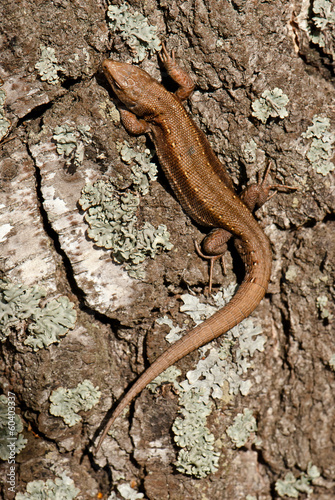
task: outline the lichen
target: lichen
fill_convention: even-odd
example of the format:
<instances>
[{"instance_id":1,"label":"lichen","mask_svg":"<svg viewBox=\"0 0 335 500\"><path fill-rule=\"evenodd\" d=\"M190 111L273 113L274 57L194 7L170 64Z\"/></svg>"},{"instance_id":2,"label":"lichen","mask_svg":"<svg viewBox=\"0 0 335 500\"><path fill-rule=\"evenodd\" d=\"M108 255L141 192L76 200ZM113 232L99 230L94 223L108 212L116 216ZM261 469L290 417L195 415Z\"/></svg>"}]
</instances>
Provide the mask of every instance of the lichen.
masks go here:
<instances>
[{"instance_id":1,"label":"lichen","mask_svg":"<svg viewBox=\"0 0 335 500\"><path fill-rule=\"evenodd\" d=\"M132 174L131 177L134 189L144 196L149 192L149 183L157 179L157 168L156 164L150 161L153 155L148 148L143 152L131 148L125 140L124 143L117 143L117 149L119 150L122 160L126 163L131 165Z\"/></svg>"},{"instance_id":2,"label":"lichen","mask_svg":"<svg viewBox=\"0 0 335 500\"><path fill-rule=\"evenodd\" d=\"M250 438L251 435L257 431L257 425L256 420L253 415L251 410L245 408L243 412L238 414L234 419L234 423L226 430L227 435L229 436L237 448L244 446ZM255 439L252 440L255 442Z\"/></svg>"},{"instance_id":3,"label":"lichen","mask_svg":"<svg viewBox=\"0 0 335 500\"><path fill-rule=\"evenodd\" d=\"M52 392L50 396L51 405L49 410L52 415L62 417L65 423L70 427L71 427L80 422L83 418L77 413L80 411L87 411L97 404L100 398L101 394L98 387L94 387L90 380L84 380L83 382L78 384L74 389L68 389L61 387Z\"/></svg>"},{"instance_id":4,"label":"lichen","mask_svg":"<svg viewBox=\"0 0 335 500\"><path fill-rule=\"evenodd\" d=\"M157 324L161 325L165 325L169 327L170 328L170 332L165 336L165 338L169 343L173 343L180 339L182 335L183 329L177 325L175 326L174 327L172 319L165 316L163 317L156 320Z\"/></svg>"},{"instance_id":5,"label":"lichen","mask_svg":"<svg viewBox=\"0 0 335 500\"><path fill-rule=\"evenodd\" d=\"M27 331L31 334L24 340L24 344L32 347L35 351L56 342L70 330L74 327L76 320L76 312L74 309L74 305L66 296L61 296L48 302L43 306L40 300L46 297L46 293L43 288L36 286L29 287L22 284L15 284L5 280L0 280L0 340L4 341L10 333L12 328L19 326L20 323L27 321Z\"/></svg>"},{"instance_id":6,"label":"lichen","mask_svg":"<svg viewBox=\"0 0 335 500\"><path fill-rule=\"evenodd\" d=\"M180 373L173 369L168 373L164 373L152 383L153 389L162 382L168 381L174 385L180 395L179 400L181 417L176 418L172 428L177 445L181 447L176 464L177 469L181 472L199 477L204 477L216 470L218 466L219 454L214 448L214 437L209 431L206 425L206 420L212 409L211 398L223 399L223 388L228 384L230 394L248 394L252 383L248 380L244 380L242 376L251 366L249 359L257 350L262 351L266 340L264 336L260 335L261 329L249 318L235 327L222 338L220 347L213 347L212 343L200 349L200 359L195 368L186 373L187 379L179 383L176 379ZM226 290L222 290L213 296L213 304L202 303L198 297L187 294L181 296L184 303L180 309L191 317L197 325L223 307L233 295L236 287L232 284ZM158 323L167 325L173 329L174 340L179 337L180 328L175 326L166 318L161 318ZM234 360L231 353L233 345L234 346ZM171 342L170 335L166 338Z\"/></svg>"},{"instance_id":7,"label":"lichen","mask_svg":"<svg viewBox=\"0 0 335 500\"><path fill-rule=\"evenodd\" d=\"M297 19L299 25L307 34L311 42L322 48L325 48L327 44L327 37L332 38L332 33L335 22L335 15L334 4L329 0L311 0L305 2Z\"/></svg>"},{"instance_id":8,"label":"lichen","mask_svg":"<svg viewBox=\"0 0 335 500\"><path fill-rule=\"evenodd\" d=\"M335 353L330 357L329 361L329 365L332 370L335 371Z\"/></svg>"},{"instance_id":9,"label":"lichen","mask_svg":"<svg viewBox=\"0 0 335 500\"><path fill-rule=\"evenodd\" d=\"M308 128L306 132L302 133L302 137L308 139L313 138L306 156L313 168L316 172L325 176L327 174L335 169L334 163L330 161L334 154L333 145L335 142L335 134L329 131L330 126L330 122L328 118L314 115L312 120L314 124Z\"/></svg>"},{"instance_id":10,"label":"lichen","mask_svg":"<svg viewBox=\"0 0 335 500\"><path fill-rule=\"evenodd\" d=\"M129 47L133 55L134 62L141 62L145 57L148 52L151 54L160 50L162 44L156 34L158 28L149 25L147 19L139 12L130 13L128 5L124 4L119 6L115 5L109 5L107 14L109 19L109 26L112 31L119 33L122 38Z\"/></svg>"},{"instance_id":11,"label":"lichen","mask_svg":"<svg viewBox=\"0 0 335 500\"><path fill-rule=\"evenodd\" d=\"M279 496L282 497L286 496L292 498L298 498L300 493L305 493L309 496L313 493L313 489L310 485L312 481L316 479L320 476L320 472L318 471L317 467L309 463L307 469L307 473L303 473L296 479L292 472L287 473L284 480L278 480L275 484L275 488Z\"/></svg>"},{"instance_id":12,"label":"lichen","mask_svg":"<svg viewBox=\"0 0 335 500\"><path fill-rule=\"evenodd\" d=\"M79 125L76 127L67 123L63 125L54 128L53 138L56 143L56 147L57 153L65 158L65 163L68 165L72 163L77 166L80 166L84 160L85 146L91 142L92 136L90 132L90 127L87 125Z\"/></svg>"},{"instance_id":13,"label":"lichen","mask_svg":"<svg viewBox=\"0 0 335 500\"><path fill-rule=\"evenodd\" d=\"M56 85L61 82L58 74L59 71L63 71L63 69L58 63L55 53L55 49L51 47L46 47L42 45L40 47L41 52L41 56L39 60L35 65L35 69L39 71L38 72L42 80L47 82L52 85Z\"/></svg>"},{"instance_id":14,"label":"lichen","mask_svg":"<svg viewBox=\"0 0 335 500\"><path fill-rule=\"evenodd\" d=\"M5 112L4 107L6 96L6 94L4 90L0 89L0 141L6 136L10 127L11 123L10 121L5 118Z\"/></svg>"},{"instance_id":15,"label":"lichen","mask_svg":"<svg viewBox=\"0 0 335 500\"><path fill-rule=\"evenodd\" d=\"M177 377L181 376L181 371L177 368L174 366L170 366L170 367L166 369L163 373L156 377L152 382L147 385L147 387L151 392L155 392L157 388L163 384L168 383L172 384L177 390L181 387L177 381Z\"/></svg>"},{"instance_id":16,"label":"lichen","mask_svg":"<svg viewBox=\"0 0 335 500\"><path fill-rule=\"evenodd\" d=\"M264 125L269 117L278 117L282 119L287 116L288 116L288 112L285 107L289 100L286 94L284 94L282 90L278 88L274 88L273 90L265 90L259 99L252 103L252 108L253 110L252 115L259 119Z\"/></svg>"},{"instance_id":17,"label":"lichen","mask_svg":"<svg viewBox=\"0 0 335 500\"><path fill-rule=\"evenodd\" d=\"M139 500L144 498L144 496L142 493L138 493L135 489L132 488L130 484L126 483L120 484L117 488L122 498L126 500ZM108 498L107 500L117 500L117 495L113 492Z\"/></svg>"},{"instance_id":18,"label":"lichen","mask_svg":"<svg viewBox=\"0 0 335 500\"><path fill-rule=\"evenodd\" d=\"M80 493L80 489L75 487L73 480L64 473L59 477L57 477L54 482L50 479L45 481L39 480L30 482L27 484L26 493L17 493L15 500L73 500Z\"/></svg>"},{"instance_id":19,"label":"lichen","mask_svg":"<svg viewBox=\"0 0 335 500\"><path fill-rule=\"evenodd\" d=\"M89 226L87 233L89 237L94 240L97 246L112 250L113 259L118 263L123 264L129 275L136 278L143 278L145 274L142 264L147 257L153 258L164 250L170 250L173 246L169 241L169 234L165 225L159 225L156 229L150 222L146 222L139 228L136 214L140 199L139 195L131 192L118 192L110 181L99 180L92 185L88 183L83 189L79 204L85 212L85 220Z\"/></svg>"},{"instance_id":20,"label":"lichen","mask_svg":"<svg viewBox=\"0 0 335 500\"><path fill-rule=\"evenodd\" d=\"M243 156L246 162L249 163L254 163L256 160L256 156L257 146L256 142L252 139L247 143L243 144L242 148Z\"/></svg>"},{"instance_id":21,"label":"lichen","mask_svg":"<svg viewBox=\"0 0 335 500\"><path fill-rule=\"evenodd\" d=\"M172 429L174 433L174 439L177 445L181 448L178 454L178 458L176 462L176 468L180 472L200 478L205 477L218 469L218 464L220 453L214 451L214 435L212 435L206 425L206 421L211 412L213 405L209 402L205 403L203 399L204 395L201 390L192 389L184 392L180 395L179 400L181 407L180 412L184 418L177 417L173 424Z\"/></svg>"},{"instance_id":22,"label":"lichen","mask_svg":"<svg viewBox=\"0 0 335 500\"><path fill-rule=\"evenodd\" d=\"M329 322L333 317L333 315L332 315L327 307L328 303L328 297L324 295L320 295L322 296L317 297L316 302L317 307L320 312L320 317L323 319L327 319Z\"/></svg>"},{"instance_id":23,"label":"lichen","mask_svg":"<svg viewBox=\"0 0 335 500\"><path fill-rule=\"evenodd\" d=\"M15 451L14 456L18 454L26 445L27 439L24 438L22 433L23 429L22 419L18 414L12 415L14 411L15 407L9 405L8 398L4 395L0 395L0 458L5 461L9 459L12 453L11 448L15 444Z\"/></svg>"},{"instance_id":24,"label":"lichen","mask_svg":"<svg viewBox=\"0 0 335 500\"><path fill-rule=\"evenodd\" d=\"M298 269L295 265L290 265L285 273L285 279L290 282L295 282L297 277Z\"/></svg>"}]
</instances>

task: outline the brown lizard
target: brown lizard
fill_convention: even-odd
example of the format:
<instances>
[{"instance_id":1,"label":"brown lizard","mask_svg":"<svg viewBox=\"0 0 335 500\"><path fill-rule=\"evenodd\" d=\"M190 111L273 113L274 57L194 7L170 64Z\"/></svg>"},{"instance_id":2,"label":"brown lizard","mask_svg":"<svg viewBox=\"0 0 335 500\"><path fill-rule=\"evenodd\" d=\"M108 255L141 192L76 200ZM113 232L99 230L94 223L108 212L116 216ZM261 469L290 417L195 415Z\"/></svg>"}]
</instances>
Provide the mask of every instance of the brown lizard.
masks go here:
<instances>
[{"instance_id":1,"label":"brown lizard","mask_svg":"<svg viewBox=\"0 0 335 500\"><path fill-rule=\"evenodd\" d=\"M251 314L265 295L270 277L272 257L269 240L251 213L254 208L262 205L268 197L269 190L279 186L265 186L266 173L263 181L248 187L239 198L236 194L231 180L225 168L215 155L204 133L199 129L181 104L193 92L194 84L190 77L176 64L174 54L170 56L163 45L161 59L169 75L179 86L174 94L168 91L145 71L132 65L107 59L103 63L104 73L114 92L125 108L121 107L120 112L123 125L132 134L148 133L154 143L161 166L178 200L186 212L196 223L209 228L215 228L205 238L202 244L203 251L213 261L225 252L228 239L233 235L236 239L236 246L245 264L245 277L236 294L226 306L200 325L193 329L170 347L143 373L129 390L116 408L105 428L96 449L98 451L110 427L123 410L152 380L177 361L196 349L225 333Z\"/></svg>"}]
</instances>

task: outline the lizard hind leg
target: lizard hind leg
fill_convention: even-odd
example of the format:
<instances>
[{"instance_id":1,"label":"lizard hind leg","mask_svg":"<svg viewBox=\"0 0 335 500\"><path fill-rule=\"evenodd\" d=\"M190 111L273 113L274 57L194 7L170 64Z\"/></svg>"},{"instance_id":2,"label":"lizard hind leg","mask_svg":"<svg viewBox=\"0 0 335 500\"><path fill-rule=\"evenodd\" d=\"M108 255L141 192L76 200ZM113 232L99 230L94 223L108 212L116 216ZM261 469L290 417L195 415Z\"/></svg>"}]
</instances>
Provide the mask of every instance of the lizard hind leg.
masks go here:
<instances>
[{"instance_id":1,"label":"lizard hind leg","mask_svg":"<svg viewBox=\"0 0 335 500\"><path fill-rule=\"evenodd\" d=\"M231 238L232 234L225 230L221 228L215 228L204 238L201 244L201 249L197 242L195 242L196 251L200 257L204 259L209 261L209 279L208 292L210 295L212 291L213 277L213 272L214 262L219 259L221 259L222 269L223 267L223 273L226 274L226 267L225 263L224 256L227 250L227 241Z\"/></svg>"},{"instance_id":2,"label":"lizard hind leg","mask_svg":"<svg viewBox=\"0 0 335 500\"><path fill-rule=\"evenodd\" d=\"M267 184L269 174L273 164L270 160L264 172L263 179L259 176L256 183L251 184L244 189L239 196L240 198L248 208L252 212L260 207L269 200L276 194L278 190L286 189L295 190L299 188L291 186L286 185L274 184ZM275 192L269 195L269 193L272 189Z\"/></svg>"}]
</instances>

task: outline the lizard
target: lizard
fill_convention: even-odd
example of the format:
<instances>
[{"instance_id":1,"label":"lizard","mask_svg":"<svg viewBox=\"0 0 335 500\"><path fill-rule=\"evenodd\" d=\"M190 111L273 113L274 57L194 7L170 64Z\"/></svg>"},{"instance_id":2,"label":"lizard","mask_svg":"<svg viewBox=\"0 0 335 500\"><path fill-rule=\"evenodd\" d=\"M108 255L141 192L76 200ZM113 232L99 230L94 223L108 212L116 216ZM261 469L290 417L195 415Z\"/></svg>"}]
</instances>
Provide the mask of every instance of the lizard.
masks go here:
<instances>
[{"instance_id":1,"label":"lizard","mask_svg":"<svg viewBox=\"0 0 335 500\"><path fill-rule=\"evenodd\" d=\"M179 87L174 93L169 92L164 86L142 69L133 65L108 59L103 61L102 66L106 78L118 100L121 120L127 131L132 134L148 134L154 144L160 165L177 199L188 216L200 226L212 229L202 242L202 251L198 248L200 255L210 259L211 263L225 253L227 241L233 236L235 240L235 245L244 263L245 276L235 295L225 306L204 322L187 333L164 352L143 372L120 401L107 423L96 448L97 453L108 431L115 420L134 398L155 378L173 364L191 352L224 334L251 314L263 298L267 290L271 272L272 254L269 240L252 214L253 209L260 207L268 198L270 190L280 187L276 185L265 185L268 169L263 180L249 186L238 196L226 169L214 153L205 135L198 127L183 106L183 102L190 96L194 89L194 82L187 73L177 65L174 52L170 55L163 43L160 58L168 74ZM211 264L210 275L210 288L212 268Z\"/></svg>"}]
</instances>

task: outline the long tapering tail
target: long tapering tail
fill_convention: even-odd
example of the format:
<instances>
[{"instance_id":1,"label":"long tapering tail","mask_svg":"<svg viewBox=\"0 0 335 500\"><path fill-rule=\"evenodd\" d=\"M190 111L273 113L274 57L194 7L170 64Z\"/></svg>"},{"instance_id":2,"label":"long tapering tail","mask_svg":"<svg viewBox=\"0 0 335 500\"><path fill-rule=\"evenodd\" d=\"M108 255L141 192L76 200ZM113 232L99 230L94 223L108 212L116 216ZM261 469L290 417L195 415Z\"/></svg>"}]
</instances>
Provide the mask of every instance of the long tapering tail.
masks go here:
<instances>
[{"instance_id":1,"label":"long tapering tail","mask_svg":"<svg viewBox=\"0 0 335 500\"><path fill-rule=\"evenodd\" d=\"M95 453L97 453L110 428L116 419L128 405L148 384L169 367L182 358L193 351L225 333L249 316L262 299L266 291L266 285L248 281L244 281L233 298L224 308L217 312L203 323L189 332L171 346L155 360L153 364L143 373L129 390L116 408L112 416L107 423L96 448Z\"/></svg>"}]
</instances>

